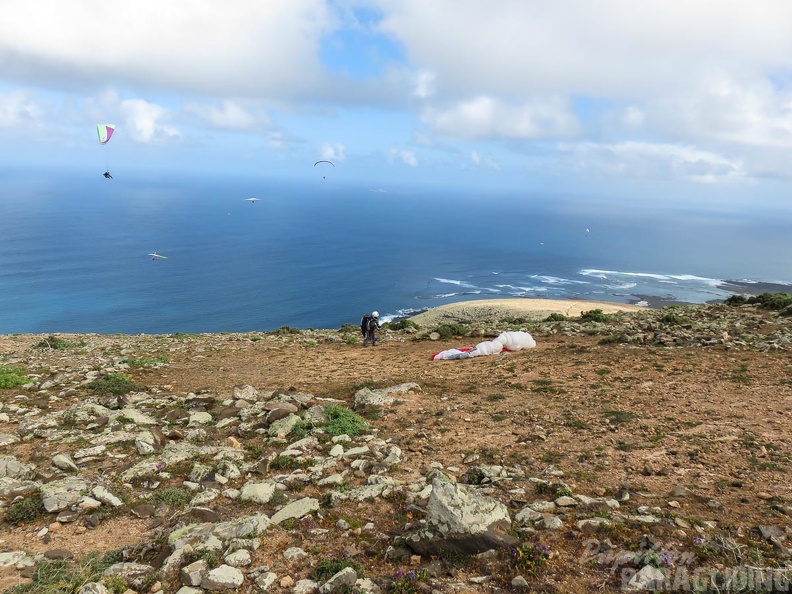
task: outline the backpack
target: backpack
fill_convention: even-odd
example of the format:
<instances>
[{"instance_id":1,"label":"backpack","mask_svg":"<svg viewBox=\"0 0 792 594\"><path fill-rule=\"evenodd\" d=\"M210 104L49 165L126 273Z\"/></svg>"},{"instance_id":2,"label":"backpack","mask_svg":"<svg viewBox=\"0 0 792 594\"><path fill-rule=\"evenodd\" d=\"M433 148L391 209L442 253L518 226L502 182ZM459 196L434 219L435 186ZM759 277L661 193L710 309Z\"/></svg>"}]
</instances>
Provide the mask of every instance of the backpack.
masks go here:
<instances>
[{"instance_id":1,"label":"backpack","mask_svg":"<svg viewBox=\"0 0 792 594\"><path fill-rule=\"evenodd\" d=\"M365 336L367 334L369 327L370 320L372 320L371 316L367 313L362 316L360 327L361 331Z\"/></svg>"}]
</instances>

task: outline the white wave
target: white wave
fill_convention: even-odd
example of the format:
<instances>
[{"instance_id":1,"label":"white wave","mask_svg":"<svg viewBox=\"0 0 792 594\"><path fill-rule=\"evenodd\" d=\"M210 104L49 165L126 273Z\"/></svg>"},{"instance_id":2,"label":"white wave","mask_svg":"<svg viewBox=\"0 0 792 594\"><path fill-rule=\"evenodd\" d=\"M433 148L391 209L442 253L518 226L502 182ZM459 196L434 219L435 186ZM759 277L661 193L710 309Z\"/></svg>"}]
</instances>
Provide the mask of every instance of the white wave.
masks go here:
<instances>
[{"instance_id":1,"label":"white wave","mask_svg":"<svg viewBox=\"0 0 792 594\"><path fill-rule=\"evenodd\" d=\"M580 281L558 277L546 275L531 275L530 278L536 279L543 283L550 284L566 285L571 284L589 284L585 281Z\"/></svg>"},{"instance_id":2,"label":"white wave","mask_svg":"<svg viewBox=\"0 0 792 594\"><path fill-rule=\"evenodd\" d=\"M698 282L715 287L721 286L724 282L724 280L687 274L668 274L620 271L596 269L583 269L578 272L584 276L596 276L601 277L605 276L642 278L655 280L659 282L670 283L676 283L677 281L690 282Z\"/></svg>"},{"instance_id":3,"label":"white wave","mask_svg":"<svg viewBox=\"0 0 792 594\"><path fill-rule=\"evenodd\" d=\"M508 289L514 291L518 291L526 293L529 292L533 292L546 291L548 287L528 287L518 286L507 284L502 285L495 285L503 289Z\"/></svg>"},{"instance_id":4,"label":"white wave","mask_svg":"<svg viewBox=\"0 0 792 594\"><path fill-rule=\"evenodd\" d=\"M436 277L434 277L434 280L443 283L451 284L463 287L470 288L474 288L474 285L465 281L451 279L447 279Z\"/></svg>"},{"instance_id":5,"label":"white wave","mask_svg":"<svg viewBox=\"0 0 792 594\"><path fill-rule=\"evenodd\" d=\"M463 291L450 293L438 294L433 295L427 298L436 299L440 299L459 296L470 295L477 295L481 294L482 290L473 290L471 291Z\"/></svg>"}]
</instances>

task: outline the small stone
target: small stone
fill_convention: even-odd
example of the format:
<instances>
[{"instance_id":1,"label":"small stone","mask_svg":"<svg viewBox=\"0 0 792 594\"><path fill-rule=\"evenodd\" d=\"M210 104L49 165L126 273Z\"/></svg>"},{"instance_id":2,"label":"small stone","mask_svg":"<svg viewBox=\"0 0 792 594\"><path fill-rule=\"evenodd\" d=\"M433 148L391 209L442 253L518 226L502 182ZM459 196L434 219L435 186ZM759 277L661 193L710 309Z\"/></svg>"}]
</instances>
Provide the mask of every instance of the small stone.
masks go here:
<instances>
[{"instance_id":1,"label":"small stone","mask_svg":"<svg viewBox=\"0 0 792 594\"><path fill-rule=\"evenodd\" d=\"M293 587L295 583L293 578L290 576L284 576L284 577L280 579L279 584L281 588L289 588Z\"/></svg>"},{"instance_id":2,"label":"small stone","mask_svg":"<svg viewBox=\"0 0 792 594\"><path fill-rule=\"evenodd\" d=\"M528 589L529 585L526 579L522 576L518 575L511 580L511 584L514 588L519 590Z\"/></svg>"},{"instance_id":3,"label":"small stone","mask_svg":"<svg viewBox=\"0 0 792 594\"><path fill-rule=\"evenodd\" d=\"M140 504L131 508L130 511L133 515L139 518L148 518L153 516L155 512L155 507L150 504Z\"/></svg>"},{"instance_id":4,"label":"small stone","mask_svg":"<svg viewBox=\"0 0 792 594\"><path fill-rule=\"evenodd\" d=\"M47 551L43 554L46 559L53 560L61 560L72 559L74 556L72 552L67 549L52 549Z\"/></svg>"}]
</instances>

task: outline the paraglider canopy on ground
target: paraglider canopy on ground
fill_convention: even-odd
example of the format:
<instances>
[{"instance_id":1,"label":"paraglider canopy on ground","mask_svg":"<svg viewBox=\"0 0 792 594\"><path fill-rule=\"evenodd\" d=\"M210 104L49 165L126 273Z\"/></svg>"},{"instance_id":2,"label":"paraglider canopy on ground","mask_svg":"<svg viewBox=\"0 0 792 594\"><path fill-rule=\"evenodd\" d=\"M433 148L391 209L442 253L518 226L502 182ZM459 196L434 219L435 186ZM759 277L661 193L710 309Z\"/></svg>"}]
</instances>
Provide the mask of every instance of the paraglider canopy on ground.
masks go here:
<instances>
[{"instance_id":1,"label":"paraglider canopy on ground","mask_svg":"<svg viewBox=\"0 0 792 594\"><path fill-rule=\"evenodd\" d=\"M434 353L430 357L431 360L442 360L465 359L480 356L497 354L503 352L517 351L535 347L536 343L532 336L527 332L521 331L509 331L501 333L495 340L481 342L473 347L461 347L454 349L450 349Z\"/></svg>"}]
</instances>

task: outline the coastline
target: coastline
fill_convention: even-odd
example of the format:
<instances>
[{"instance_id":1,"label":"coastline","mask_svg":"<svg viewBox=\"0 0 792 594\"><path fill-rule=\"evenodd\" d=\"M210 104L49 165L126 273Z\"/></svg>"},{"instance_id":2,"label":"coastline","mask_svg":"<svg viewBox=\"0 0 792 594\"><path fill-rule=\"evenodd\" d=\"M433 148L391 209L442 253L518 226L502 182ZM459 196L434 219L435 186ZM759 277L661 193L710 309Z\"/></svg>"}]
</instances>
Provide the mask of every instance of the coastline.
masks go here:
<instances>
[{"instance_id":1,"label":"coastline","mask_svg":"<svg viewBox=\"0 0 792 594\"><path fill-rule=\"evenodd\" d=\"M506 299L485 299L461 301L437 306L407 318L419 325L431 325L443 322L462 322L495 320L507 317L521 317L541 320L554 312L571 317L576 317L587 311L599 309L608 314L619 312L644 311L648 307L631 304L585 300L518 298L508 298Z\"/></svg>"}]
</instances>

